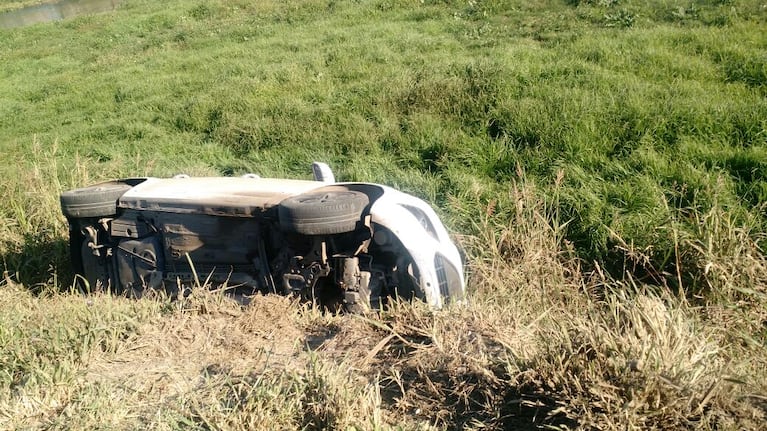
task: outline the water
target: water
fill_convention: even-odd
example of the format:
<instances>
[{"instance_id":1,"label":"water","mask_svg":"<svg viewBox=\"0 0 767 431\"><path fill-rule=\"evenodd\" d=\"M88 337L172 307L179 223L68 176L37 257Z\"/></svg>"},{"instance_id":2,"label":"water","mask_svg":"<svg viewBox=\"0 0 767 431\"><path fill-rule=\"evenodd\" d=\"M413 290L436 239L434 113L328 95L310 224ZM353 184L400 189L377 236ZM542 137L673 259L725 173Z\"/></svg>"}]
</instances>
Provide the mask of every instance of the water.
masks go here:
<instances>
[{"instance_id":1,"label":"water","mask_svg":"<svg viewBox=\"0 0 767 431\"><path fill-rule=\"evenodd\" d=\"M54 3L47 3L10 11L0 14L0 28L12 28L25 26L40 23L50 22L83 15L111 11L115 9L123 0L62 0Z\"/></svg>"}]
</instances>

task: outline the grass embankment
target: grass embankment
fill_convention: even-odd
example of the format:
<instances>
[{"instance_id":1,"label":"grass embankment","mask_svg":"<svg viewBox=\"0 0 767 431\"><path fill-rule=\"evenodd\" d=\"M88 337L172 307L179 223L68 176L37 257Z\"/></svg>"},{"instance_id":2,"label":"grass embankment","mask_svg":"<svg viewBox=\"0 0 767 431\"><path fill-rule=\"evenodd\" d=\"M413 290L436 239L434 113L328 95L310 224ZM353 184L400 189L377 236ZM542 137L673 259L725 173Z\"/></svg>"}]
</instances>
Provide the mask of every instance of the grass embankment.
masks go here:
<instances>
[{"instance_id":1,"label":"grass embankment","mask_svg":"<svg viewBox=\"0 0 767 431\"><path fill-rule=\"evenodd\" d=\"M0 245L7 277L0 292L0 418L11 427L85 428L91 426L173 428L321 427L462 426L520 427L545 424L626 429L632 427L757 428L764 422L767 388L765 315L766 265L764 254L767 140L767 10L757 1L695 2L681 6L625 0L605 2L264 2L127 2L115 13L0 32L0 144L7 161L1 168ZM54 293L67 287L65 228L56 203L60 190L104 178L141 175L258 173L267 176L306 176L311 160L329 161L342 179L389 183L433 202L467 250L472 298L470 305L436 313L407 305L374 319L322 316L275 298L260 298L252 308L240 309L200 293L186 302L170 304Z\"/></svg>"}]
</instances>

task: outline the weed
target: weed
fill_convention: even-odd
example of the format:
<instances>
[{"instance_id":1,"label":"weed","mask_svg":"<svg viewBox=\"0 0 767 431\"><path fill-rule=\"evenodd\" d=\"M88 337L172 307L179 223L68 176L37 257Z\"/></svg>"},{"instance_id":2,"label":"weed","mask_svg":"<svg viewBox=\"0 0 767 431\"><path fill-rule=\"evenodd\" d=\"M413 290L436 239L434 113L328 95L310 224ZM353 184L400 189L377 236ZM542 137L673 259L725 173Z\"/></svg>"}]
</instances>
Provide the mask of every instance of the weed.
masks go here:
<instances>
[{"instance_id":1,"label":"weed","mask_svg":"<svg viewBox=\"0 0 767 431\"><path fill-rule=\"evenodd\" d=\"M604 16L605 27L618 27L625 28L632 27L636 19L636 14L626 9L621 9L613 13L606 13Z\"/></svg>"}]
</instances>

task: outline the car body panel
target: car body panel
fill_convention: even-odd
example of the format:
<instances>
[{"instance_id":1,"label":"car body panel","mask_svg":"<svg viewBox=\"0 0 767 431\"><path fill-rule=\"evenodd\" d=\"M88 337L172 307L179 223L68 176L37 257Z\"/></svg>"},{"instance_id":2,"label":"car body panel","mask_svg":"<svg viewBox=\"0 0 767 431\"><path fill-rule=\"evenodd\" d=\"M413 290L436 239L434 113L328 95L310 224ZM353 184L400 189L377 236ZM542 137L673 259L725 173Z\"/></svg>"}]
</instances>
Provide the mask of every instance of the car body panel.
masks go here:
<instances>
[{"instance_id":1,"label":"car body panel","mask_svg":"<svg viewBox=\"0 0 767 431\"><path fill-rule=\"evenodd\" d=\"M442 308L446 299L444 293L440 291L441 280L434 263L438 254L443 256L449 263L459 270L457 280L450 280L461 287L452 291L451 300L460 301L464 297L463 287L465 283L462 270L463 266L459 252L432 208L422 200L382 185L384 193L372 206L370 212L372 221L388 228L399 239L410 254L420 272L419 284L425 295L425 301L434 308ZM417 209L421 214L414 213L413 208Z\"/></svg>"}]
</instances>

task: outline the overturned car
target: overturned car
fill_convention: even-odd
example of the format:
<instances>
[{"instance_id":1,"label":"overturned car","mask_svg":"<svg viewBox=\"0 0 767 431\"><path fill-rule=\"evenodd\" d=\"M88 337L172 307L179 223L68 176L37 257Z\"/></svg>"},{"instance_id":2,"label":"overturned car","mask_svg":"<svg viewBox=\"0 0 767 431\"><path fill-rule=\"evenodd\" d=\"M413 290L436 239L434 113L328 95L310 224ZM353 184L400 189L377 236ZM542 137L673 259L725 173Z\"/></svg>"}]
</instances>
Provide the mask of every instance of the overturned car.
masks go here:
<instances>
[{"instance_id":1,"label":"overturned car","mask_svg":"<svg viewBox=\"0 0 767 431\"><path fill-rule=\"evenodd\" d=\"M314 163L314 181L262 178L251 174L240 177L194 178L182 175L171 178L136 178L113 181L64 192L60 204L69 224L71 258L75 272L81 275L87 287L140 296L150 289L177 295L194 285L219 286L244 295L270 292L297 296L333 310L344 309L355 312L384 307L390 298L419 299L438 309L447 302L461 300L466 292L460 254L433 209L422 200L382 185L366 183L337 183L326 164Z\"/></svg>"}]
</instances>

